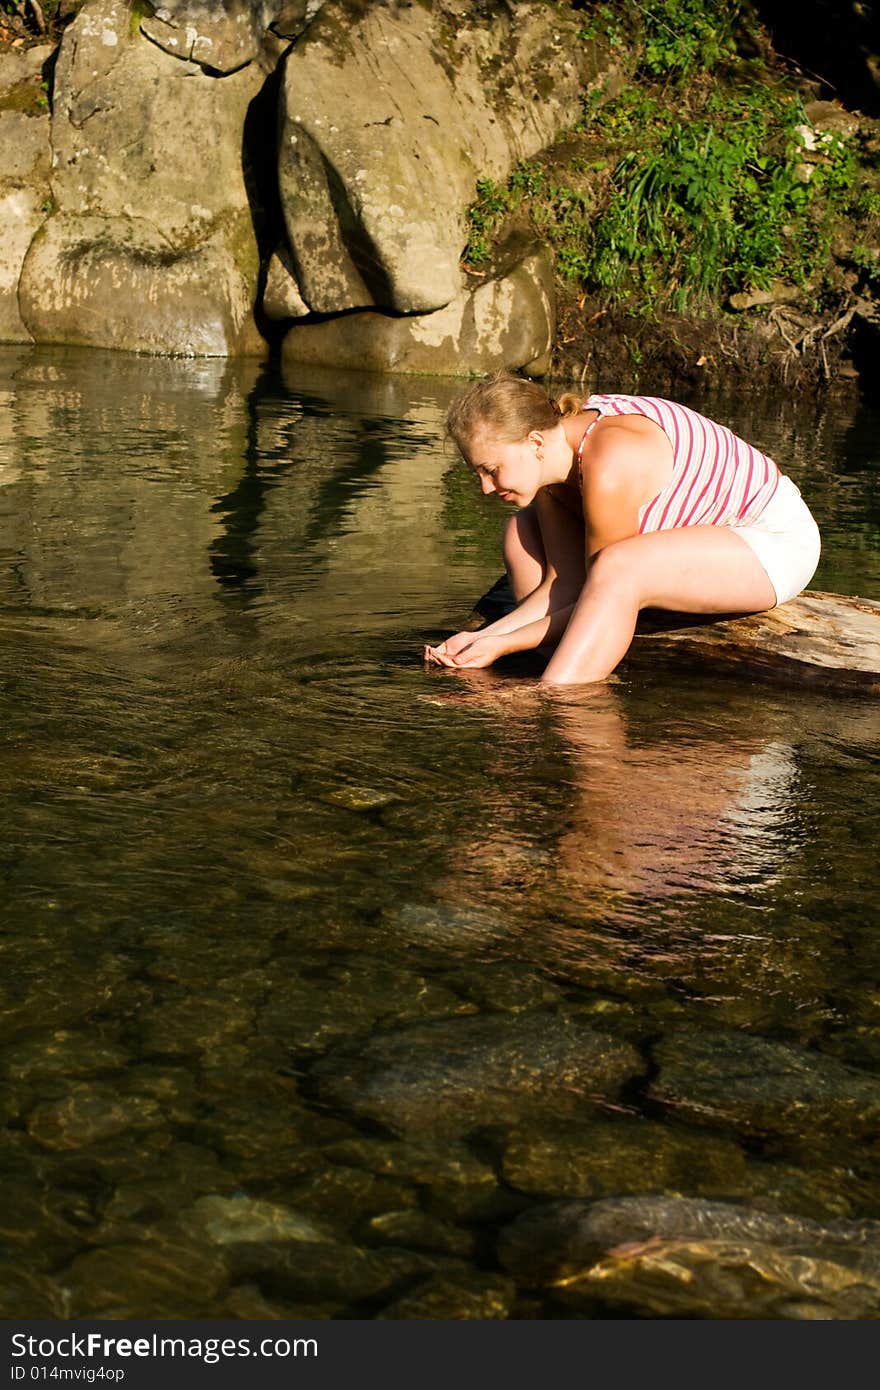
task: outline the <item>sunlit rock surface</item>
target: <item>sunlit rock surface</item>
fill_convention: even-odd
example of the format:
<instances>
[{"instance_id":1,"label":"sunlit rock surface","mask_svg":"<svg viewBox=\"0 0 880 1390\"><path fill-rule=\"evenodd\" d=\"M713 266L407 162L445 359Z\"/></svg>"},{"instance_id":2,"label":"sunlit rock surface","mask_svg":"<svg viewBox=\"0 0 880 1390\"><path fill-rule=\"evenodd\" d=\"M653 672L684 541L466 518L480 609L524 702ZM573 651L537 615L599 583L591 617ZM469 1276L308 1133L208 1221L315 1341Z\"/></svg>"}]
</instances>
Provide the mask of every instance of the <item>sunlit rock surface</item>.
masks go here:
<instances>
[{"instance_id":1,"label":"sunlit rock surface","mask_svg":"<svg viewBox=\"0 0 880 1390\"><path fill-rule=\"evenodd\" d=\"M13 50L0 54L0 238L0 342L29 342L31 336L22 320L18 305L18 284L25 255L38 228L42 225L50 205L49 177L51 152L48 102L41 84L42 70L53 52L51 46L39 45L19 52Z\"/></svg>"},{"instance_id":2,"label":"sunlit rock surface","mask_svg":"<svg viewBox=\"0 0 880 1390\"><path fill-rule=\"evenodd\" d=\"M490 371L501 363L539 375L548 371L555 328L555 311L552 264L546 250L535 250L507 270L474 287L466 285L447 306L431 313L394 317L376 312L348 314L318 322L292 326L283 343L284 358L296 362L409 373L429 373L451 376Z\"/></svg>"},{"instance_id":3,"label":"sunlit rock surface","mask_svg":"<svg viewBox=\"0 0 880 1390\"><path fill-rule=\"evenodd\" d=\"M585 85L600 76L593 48L577 39L578 16L543 4L493 5L478 12L469 4L363 6L348 0L330 0L286 59L279 153L279 179L286 226L297 265L300 293L313 311L328 313L372 306L419 314L450 304L462 290L459 258L466 239L465 215L479 177L498 177L554 139L568 125Z\"/></svg>"},{"instance_id":4,"label":"sunlit rock surface","mask_svg":"<svg viewBox=\"0 0 880 1390\"><path fill-rule=\"evenodd\" d=\"M528 1211L502 1233L500 1252L504 1266L525 1285L553 1287L562 1300L576 1306L598 1299L667 1316L838 1318L876 1317L880 1308L880 1223L873 1221L838 1221L826 1225L793 1216L761 1212L748 1207L663 1196L611 1199L591 1204L583 1202L551 1203Z\"/></svg>"},{"instance_id":5,"label":"sunlit rock surface","mask_svg":"<svg viewBox=\"0 0 880 1390\"><path fill-rule=\"evenodd\" d=\"M242 131L248 106L266 78L256 66L249 66L219 82L196 64L179 63L136 31L129 6L120 0L88 0L62 39L54 78L51 191L55 210L24 264L20 295L23 317L30 334L39 342L71 342L144 351L227 356L263 350L252 313L256 295L258 259L242 162Z\"/></svg>"}]
</instances>

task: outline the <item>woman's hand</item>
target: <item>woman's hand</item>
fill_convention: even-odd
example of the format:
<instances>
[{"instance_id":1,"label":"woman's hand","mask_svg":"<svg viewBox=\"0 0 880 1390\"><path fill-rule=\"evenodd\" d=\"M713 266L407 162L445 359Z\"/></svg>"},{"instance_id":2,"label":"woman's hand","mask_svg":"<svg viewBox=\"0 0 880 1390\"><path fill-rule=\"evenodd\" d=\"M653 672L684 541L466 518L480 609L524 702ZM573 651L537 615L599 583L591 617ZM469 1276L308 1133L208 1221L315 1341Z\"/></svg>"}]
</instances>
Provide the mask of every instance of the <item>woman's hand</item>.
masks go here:
<instances>
[{"instance_id":1,"label":"woman's hand","mask_svg":"<svg viewBox=\"0 0 880 1390\"><path fill-rule=\"evenodd\" d=\"M424 659L429 663L456 669L477 669L490 665L508 649L505 634L484 634L479 629L475 632L462 632L454 635L436 647L426 646L424 650Z\"/></svg>"},{"instance_id":2,"label":"woman's hand","mask_svg":"<svg viewBox=\"0 0 880 1390\"><path fill-rule=\"evenodd\" d=\"M479 634L479 630L466 630L453 635L446 639L436 647L425 646L424 651L425 660L441 665L450 665L455 663L451 660L472 643ZM450 659L443 661L444 657Z\"/></svg>"}]
</instances>

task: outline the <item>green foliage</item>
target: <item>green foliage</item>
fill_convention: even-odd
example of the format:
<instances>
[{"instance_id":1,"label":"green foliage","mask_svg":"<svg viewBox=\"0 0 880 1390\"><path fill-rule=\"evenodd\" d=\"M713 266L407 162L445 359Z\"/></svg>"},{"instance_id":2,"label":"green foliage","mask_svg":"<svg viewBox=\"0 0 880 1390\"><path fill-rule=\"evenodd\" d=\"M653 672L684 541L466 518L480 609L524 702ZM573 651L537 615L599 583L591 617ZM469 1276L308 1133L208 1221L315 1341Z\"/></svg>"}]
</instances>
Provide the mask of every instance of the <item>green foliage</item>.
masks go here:
<instances>
[{"instance_id":1,"label":"green foliage","mask_svg":"<svg viewBox=\"0 0 880 1390\"><path fill-rule=\"evenodd\" d=\"M795 284L816 302L821 301L833 236L844 218L868 225L877 216L878 192L865 188L864 171L852 142L813 131L808 152L804 137L810 130L800 98L764 85L724 89L713 83L680 104L634 88L593 114L584 131L584 147L593 149L594 158L521 165L506 184L482 181L471 214L472 235L466 255L473 265L486 262L494 236L507 218L528 219L535 231L555 248L559 276L637 314L693 310L745 288L766 289L776 278ZM876 263L866 252L861 270L876 276Z\"/></svg>"},{"instance_id":2,"label":"green foliage","mask_svg":"<svg viewBox=\"0 0 880 1390\"><path fill-rule=\"evenodd\" d=\"M626 45L639 55L638 74L651 78L685 78L696 72L711 70L719 64L734 62L742 39L754 40L758 26L749 0L728 0L724 5L715 0L651 0L647 3L631 0L606 0L594 8L578 35L581 40L605 41L612 48Z\"/></svg>"}]
</instances>

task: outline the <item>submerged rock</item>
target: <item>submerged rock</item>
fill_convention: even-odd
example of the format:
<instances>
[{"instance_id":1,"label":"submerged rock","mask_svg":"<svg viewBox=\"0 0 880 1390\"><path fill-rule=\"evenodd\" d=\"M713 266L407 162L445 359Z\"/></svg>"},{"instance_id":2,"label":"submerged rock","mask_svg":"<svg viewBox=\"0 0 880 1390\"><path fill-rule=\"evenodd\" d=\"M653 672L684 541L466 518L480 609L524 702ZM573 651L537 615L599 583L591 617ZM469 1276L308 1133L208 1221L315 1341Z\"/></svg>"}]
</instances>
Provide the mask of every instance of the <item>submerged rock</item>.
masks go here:
<instances>
[{"instance_id":1,"label":"submerged rock","mask_svg":"<svg viewBox=\"0 0 880 1390\"><path fill-rule=\"evenodd\" d=\"M410 1281L460 1267L459 1263L446 1257L399 1249L364 1249L352 1244L288 1243L237 1245L231 1252L237 1279L255 1280L269 1296L311 1301L340 1300L344 1303L353 1303L386 1295Z\"/></svg>"},{"instance_id":2,"label":"submerged rock","mask_svg":"<svg viewBox=\"0 0 880 1390\"><path fill-rule=\"evenodd\" d=\"M736 1144L695 1132L689 1135L650 1121L623 1119L589 1125L517 1130L506 1138L503 1149L502 1174L512 1186L537 1195L601 1198L624 1194L674 1190L699 1195L740 1194L746 1167L745 1156Z\"/></svg>"},{"instance_id":3,"label":"submerged rock","mask_svg":"<svg viewBox=\"0 0 880 1390\"><path fill-rule=\"evenodd\" d=\"M163 1123L162 1113L156 1102L147 1097L119 1095L109 1089L85 1084L76 1085L63 1099L38 1104L28 1117L27 1128L31 1136L47 1149L59 1150L78 1149L125 1133L155 1129Z\"/></svg>"},{"instance_id":4,"label":"submerged rock","mask_svg":"<svg viewBox=\"0 0 880 1390\"><path fill-rule=\"evenodd\" d=\"M876 1319L880 1314L880 1264L870 1275L820 1257L809 1257L759 1244L742 1245L721 1239L652 1241L613 1252L585 1274L582 1291L654 1316L667 1317L730 1319L771 1318L841 1320Z\"/></svg>"},{"instance_id":5,"label":"submerged rock","mask_svg":"<svg viewBox=\"0 0 880 1390\"><path fill-rule=\"evenodd\" d=\"M389 919L395 939L409 944L439 948L446 954L471 954L485 949L509 936L509 928L500 914L459 906L448 902L438 901L430 904L406 903Z\"/></svg>"},{"instance_id":6,"label":"submerged rock","mask_svg":"<svg viewBox=\"0 0 880 1390\"><path fill-rule=\"evenodd\" d=\"M437 1252L467 1258L473 1254L475 1241L472 1233L464 1228L439 1219L422 1211L408 1209L387 1211L372 1217L362 1225L360 1233L362 1239L372 1244L389 1244L406 1248Z\"/></svg>"},{"instance_id":7,"label":"submerged rock","mask_svg":"<svg viewBox=\"0 0 880 1390\"><path fill-rule=\"evenodd\" d=\"M365 956L327 963L319 973L316 969L307 976L289 975L272 988L258 1016L258 1034L270 1039L275 1046L299 1053L319 1052L341 1039L372 1030L379 1023L398 1024L418 1019L442 1017L471 1011L471 1007L450 991L418 973Z\"/></svg>"},{"instance_id":8,"label":"submerged rock","mask_svg":"<svg viewBox=\"0 0 880 1390\"><path fill-rule=\"evenodd\" d=\"M290 1199L301 1209L316 1213L333 1222L337 1229L348 1229L364 1218L389 1211L417 1207L418 1194L412 1185L402 1180L380 1176L361 1168L351 1168L332 1163L325 1163L295 1183L289 1190Z\"/></svg>"},{"instance_id":9,"label":"submerged rock","mask_svg":"<svg viewBox=\"0 0 880 1390\"><path fill-rule=\"evenodd\" d=\"M377 1315L381 1319L418 1319L422 1320L503 1319L509 1317L516 1293L514 1282L499 1275L474 1271L457 1275L446 1275L427 1280L417 1288L397 1299Z\"/></svg>"},{"instance_id":10,"label":"submerged rock","mask_svg":"<svg viewBox=\"0 0 880 1390\"><path fill-rule=\"evenodd\" d=\"M56 1029L49 1033L22 1042L6 1050L3 1056L2 1070L10 1083L38 1084L66 1077L87 1077L97 1073L122 1071L130 1058L126 1050L111 1042L106 1042L86 1031L66 1029Z\"/></svg>"},{"instance_id":11,"label":"submerged rock","mask_svg":"<svg viewBox=\"0 0 880 1390\"><path fill-rule=\"evenodd\" d=\"M228 1269L219 1255L177 1238L157 1234L152 1240L119 1244L96 1249L79 1256L56 1278L68 1296L71 1317L158 1317L213 1316L217 1296L228 1280Z\"/></svg>"},{"instance_id":12,"label":"submerged rock","mask_svg":"<svg viewBox=\"0 0 880 1390\"><path fill-rule=\"evenodd\" d=\"M741 1268L745 1279L752 1259L762 1264L768 1280L776 1283L772 1298L791 1297L793 1280L798 1279L807 1298L824 1297L836 1277L841 1288L864 1285L880 1294L880 1221L839 1221L826 1224L732 1204L672 1197L630 1197L589 1203L580 1201L550 1203L527 1211L502 1232L498 1249L503 1266L525 1285L564 1288L574 1297L593 1298L614 1286L615 1298L620 1296L617 1275L632 1258L636 1272L651 1250L667 1244L688 1251L681 1269L703 1267L708 1287L724 1267ZM809 1266L815 1260L838 1269L838 1276L827 1272L815 1287L809 1282ZM727 1309L716 1316L750 1316L747 1296L736 1314ZM674 1287L688 1283L686 1272L675 1276Z\"/></svg>"},{"instance_id":13,"label":"submerged rock","mask_svg":"<svg viewBox=\"0 0 880 1390\"><path fill-rule=\"evenodd\" d=\"M309 1215L290 1207L240 1194L229 1197L211 1194L198 1199L185 1219L187 1224L213 1244L219 1246L282 1242L307 1242L332 1243L335 1238L332 1230Z\"/></svg>"},{"instance_id":14,"label":"submerged rock","mask_svg":"<svg viewBox=\"0 0 880 1390\"><path fill-rule=\"evenodd\" d=\"M31 1321L37 1319L55 1320L69 1317L69 1304L66 1292L59 1282L45 1275L23 1268L20 1261L16 1260L12 1265L0 1265L0 1319L7 1321Z\"/></svg>"},{"instance_id":15,"label":"submerged rock","mask_svg":"<svg viewBox=\"0 0 880 1390\"><path fill-rule=\"evenodd\" d=\"M652 1100L675 1107L675 1113L748 1133L806 1136L809 1141L826 1133L871 1134L880 1130L880 1082L870 1074L845 1066L831 1056L743 1033L681 1030L671 1033L656 1046L654 1054L659 1071L648 1092Z\"/></svg>"},{"instance_id":16,"label":"submerged rock","mask_svg":"<svg viewBox=\"0 0 880 1390\"><path fill-rule=\"evenodd\" d=\"M615 1098L623 1084L641 1070L640 1056L631 1046L551 1013L537 1012L529 1014L470 1017L411 1027L371 1039L355 1052L338 1051L315 1065L311 1074L322 1099L383 1124L396 1133L436 1138L457 1136L488 1125L524 1123L586 1114L595 1103Z\"/></svg>"}]
</instances>

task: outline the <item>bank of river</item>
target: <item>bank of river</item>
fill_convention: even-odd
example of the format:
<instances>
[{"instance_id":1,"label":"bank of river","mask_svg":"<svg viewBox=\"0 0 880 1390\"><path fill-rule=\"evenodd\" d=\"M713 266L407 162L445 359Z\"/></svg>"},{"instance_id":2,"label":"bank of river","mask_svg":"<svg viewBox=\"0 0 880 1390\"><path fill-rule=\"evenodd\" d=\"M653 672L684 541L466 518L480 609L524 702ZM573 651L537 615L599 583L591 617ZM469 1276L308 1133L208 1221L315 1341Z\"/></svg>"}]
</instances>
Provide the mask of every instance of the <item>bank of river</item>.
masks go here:
<instances>
[{"instance_id":1,"label":"bank of river","mask_svg":"<svg viewBox=\"0 0 880 1390\"><path fill-rule=\"evenodd\" d=\"M879 806L876 706L642 661L602 688L549 702L529 692L529 676L494 672L472 681L421 668L420 645L457 626L497 572L497 511L440 445L441 422L452 384L350 375L280 377L254 363L191 362L25 348L0 351L3 722L8 750L1 794L5 909L0 1036L5 1255L0 1270L0 1312L7 1317L876 1317L880 1308L878 988L874 868ZM826 539L816 586L878 597L877 415L864 405L801 407L764 393L711 403L713 410L784 462L814 507Z\"/></svg>"}]
</instances>

